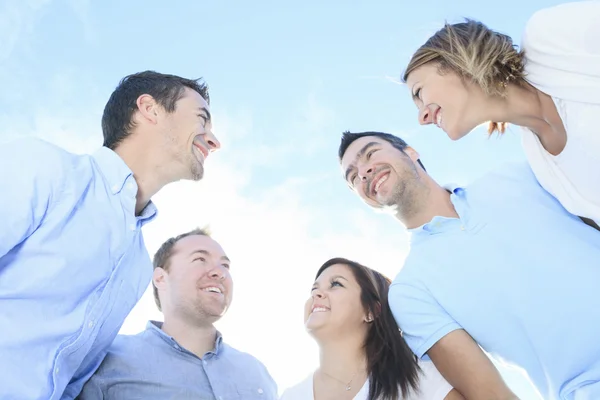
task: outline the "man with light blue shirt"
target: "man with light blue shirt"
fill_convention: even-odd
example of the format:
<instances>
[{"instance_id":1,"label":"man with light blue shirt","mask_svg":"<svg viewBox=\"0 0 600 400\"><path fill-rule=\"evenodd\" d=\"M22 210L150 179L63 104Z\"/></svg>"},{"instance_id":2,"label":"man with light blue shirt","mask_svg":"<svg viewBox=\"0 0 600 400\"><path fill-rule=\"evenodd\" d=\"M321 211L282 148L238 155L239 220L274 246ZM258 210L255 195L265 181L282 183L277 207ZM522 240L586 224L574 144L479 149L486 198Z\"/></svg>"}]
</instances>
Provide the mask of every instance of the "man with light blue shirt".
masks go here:
<instances>
[{"instance_id":1,"label":"man with light blue shirt","mask_svg":"<svg viewBox=\"0 0 600 400\"><path fill-rule=\"evenodd\" d=\"M544 399L600 400L600 233L569 213L538 184L527 164L509 165L486 175L467 187L441 187L427 174L417 152L396 136L378 132L346 133L340 142L339 157L347 183L372 208L390 210L408 229L411 235L411 248L403 267L391 286L389 296L390 305L407 342L419 358L431 358L444 377L467 399L507 399L515 398L479 345L494 357L524 368Z\"/></svg>"},{"instance_id":2,"label":"man with light blue shirt","mask_svg":"<svg viewBox=\"0 0 600 400\"><path fill-rule=\"evenodd\" d=\"M233 283L230 271L230 261L222 248L205 229L196 229L165 241L154 257L154 273L153 280L155 300L164 317L164 322L149 321L145 331L135 335L118 335L102 364L85 386L79 400L114 399L141 399L264 400L277 400L277 387L264 365L251 355L239 351L225 344L221 335L214 326L229 308L233 294Z\"/></svg>"},{"instance_id":3,"label":"man with light blue shirt","mask_svg":"<svg viewBox=\"0 0 600 400\"><path fill-rule=\"evenodd\" d=\"M104 146L92 155L72 154L44 141L28 138L0 145L0 222L0 327L0 399L73 399L100 363L126 317L148 286L152 275L151 262L144 244L141 228L156 217L156 209L150 198L167 184L182 179L202 179L204 158L221 146L211 131L208 89L202 81L147 71L128 76L121 81L106 105L102 119Z\"/></svg>"}]
</instances>

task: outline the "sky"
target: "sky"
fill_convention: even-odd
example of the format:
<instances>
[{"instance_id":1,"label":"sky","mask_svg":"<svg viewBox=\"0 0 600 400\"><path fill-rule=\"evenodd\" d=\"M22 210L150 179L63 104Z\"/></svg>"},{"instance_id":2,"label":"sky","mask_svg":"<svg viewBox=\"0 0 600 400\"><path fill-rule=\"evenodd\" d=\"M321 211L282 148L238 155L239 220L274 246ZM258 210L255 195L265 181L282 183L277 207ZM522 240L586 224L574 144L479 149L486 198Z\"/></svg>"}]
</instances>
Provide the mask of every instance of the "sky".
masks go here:
<instances>
[{"instance_id":1,"label":"sky","mask_svg":"<svg viewBox=\"0 0 600 400\"><path fill-rule=\"evenodd\" d=\"M0 9L0 142L23 136L37 136L76 153L91 153L102 144L100 120L105 103L122 76L149 69L191 78L203 77L209 83L214 130L223 147L206 161L205 180L196 183L180 182L167 186L154 198L160 216L143 229L148 249L152 255L166 238L208 224L231 259L235 291L231 309L217 325L228 344L257 357L265 364L282 390L300 381L317 367L318 349L303 327L303 307L318 267L330 257L352 258L393 278L397 274L408 251L407 236L402 226L389 215L373 212L348 190L341 176L336 154L341 132L375 130L399 135L418 151L429 173L439 182L465 184L508 161L523 160L518 128L511 128L503 137L488 136L482 127L455 143L435 127L419 125L408 89L398 81L411 53L446 21L456 22L465 17L481 20L489 26L512 36L518 45L525 22L534 11L562 2L553 0L506 0L501 2L424 0L419 2L393 1L252 1L183 1L1 0ZM133 334L143 330L148 319L161 319L149 289L125 322L120 333ZM498 365L507 382L522 399L538 399L524 373L513 367Z\"/></svg>"}]
</instances>

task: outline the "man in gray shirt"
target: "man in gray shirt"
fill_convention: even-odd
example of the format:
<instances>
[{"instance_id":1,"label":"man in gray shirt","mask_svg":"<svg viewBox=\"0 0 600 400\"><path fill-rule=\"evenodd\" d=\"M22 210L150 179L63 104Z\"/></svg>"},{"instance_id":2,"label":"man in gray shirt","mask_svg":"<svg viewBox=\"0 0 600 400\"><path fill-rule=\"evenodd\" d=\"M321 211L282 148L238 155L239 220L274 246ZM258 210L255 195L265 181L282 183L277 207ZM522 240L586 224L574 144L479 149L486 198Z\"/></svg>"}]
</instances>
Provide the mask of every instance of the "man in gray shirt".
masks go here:
<instances>
[{"instance_id":1,"label":"man in gray shirt","mask_svg":"<svg viewBox=\"0 0 600 400\"><path fill-rule=\"evenodd\" d=\"M204 400L257 399L266 400L277 399L277 386L262 363L252 356L237 350L224 343L221 335L213 325L226 311L231 303L233 284L230 272L230 261L221 247L206 230L197 229L167 240L156 253L154 259L153 289L157 305L164 315L164 322L149 321L145 331L135 335L121 335L117 336L101 366L85 385L79 399L200 399Z\"/></svg>"}]
</instances>

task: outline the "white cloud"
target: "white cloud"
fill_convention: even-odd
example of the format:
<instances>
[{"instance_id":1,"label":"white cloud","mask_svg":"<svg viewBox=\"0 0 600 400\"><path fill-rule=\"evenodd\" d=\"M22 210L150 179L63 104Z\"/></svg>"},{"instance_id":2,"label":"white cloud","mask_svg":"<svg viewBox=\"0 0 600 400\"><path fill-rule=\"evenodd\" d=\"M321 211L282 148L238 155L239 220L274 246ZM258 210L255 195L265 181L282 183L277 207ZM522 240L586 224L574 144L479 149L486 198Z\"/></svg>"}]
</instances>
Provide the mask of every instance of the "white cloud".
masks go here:
<instances>
[{"instance_id":1,"label":"white cloud","mask_svg":"<svg viewBox=\"0 0 600 400\"><path fill-rule=\"evenodd\" d=\"M4 60L8 59L17 45L22 45L27 42L25 39L31 34L40 10L51 2L51 0L5 0L0 10L0 43L3 43L0 47L0 60Z\"/></svg>"}]
</instances>

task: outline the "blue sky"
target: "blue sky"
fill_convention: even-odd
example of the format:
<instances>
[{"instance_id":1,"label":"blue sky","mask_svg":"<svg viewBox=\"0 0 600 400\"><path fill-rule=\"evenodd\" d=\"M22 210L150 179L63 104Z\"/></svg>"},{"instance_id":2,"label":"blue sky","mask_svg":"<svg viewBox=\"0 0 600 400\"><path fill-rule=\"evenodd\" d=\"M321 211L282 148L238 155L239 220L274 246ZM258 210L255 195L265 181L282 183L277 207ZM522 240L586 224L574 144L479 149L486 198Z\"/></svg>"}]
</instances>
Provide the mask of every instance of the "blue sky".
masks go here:
<instances>
[{"instance_id":1,"label":"blue sky","mask_svg":"<svg viewBox=\"0 0 600 400\"><path fill-rule=\"evenodd\" d=\"M489 2L440 0L415 2L385 1L306 1L294 4L274 1L174 1L4 0L0 5L0 141L24 135L38 136L77 152L90 152L102 144L100 119L104 104L122 76L147 69L191 77L203 77L209 82L216 133L224 148L208 160L205 182L179 183L169 186L155 198L161 215L146 231L148 249L152 254L165 238L209 222L228 253L232 254L236 293L233 307L220 325L227 341L260 357L283 388L305 377L315 366L318 352L302 328L302 307L315 272L328 257L343 256L357 259L394 277L408 248L402 227L387 215L372 213L345 186L338 169L336 153L341 131L381 130L400 135L419 151L423 161L437 181L465 183L506 161L523 159L516 127L501 138L489 138L481 128L459 142L452 142L436 127L420 127L407 88L395 83L412 52L446 20L454 22L463 17L475 18L519 40L525 22L534 11L560 2L547 0ZM147 318L160 318L147 294L123 327L125 333L139 332ZM536 398L521 375L503 369L513 387L525 398Z\"/></svg>"}]
</instances>

